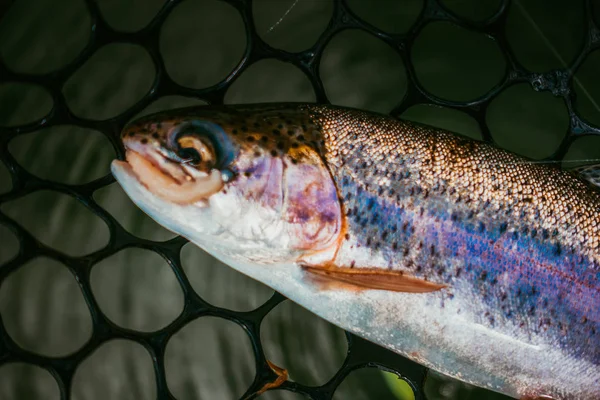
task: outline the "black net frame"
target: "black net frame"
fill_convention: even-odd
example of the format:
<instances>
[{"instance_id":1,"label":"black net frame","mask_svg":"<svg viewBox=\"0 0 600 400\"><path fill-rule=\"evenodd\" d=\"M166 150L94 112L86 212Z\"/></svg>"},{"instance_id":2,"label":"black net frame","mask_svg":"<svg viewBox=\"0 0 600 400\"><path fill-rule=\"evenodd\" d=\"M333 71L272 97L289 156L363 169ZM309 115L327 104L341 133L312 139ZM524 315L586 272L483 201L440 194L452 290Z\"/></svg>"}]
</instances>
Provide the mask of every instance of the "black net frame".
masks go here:
<instances>
[{"instance_id":1,"label":"black net frame","mask_svg":"<svg viewBox=\"0 0 600 400\"><path fill-rule=\"evenodd\" d=\"M39 190L57 191L73 197L104 221L109 227L110 241L103 249L81 257L72 257L44 245L11 218L0 212L0 222L12 230L20 242L19 252L14 258L0 266L0 285L10 273L36 257L45 256L63 263L76 278L92 317L93 332L89 341L77 351L65 357L46 357L22 349L10 338L0 318L0 365L12 362L24 362L39 366L50 372L58 383L61 399L69 399L72 380L77 366L104 342L114 339L128 339L143 345L151 355L155 375L157 399L175 399L167 386L164 360L165 348L170 337L192 320L204 316L216 316L238 323L250 337L256 361L256 377L242 398L251 397L266 384L275 380L276 376L267 363L260 340L260 325L265 316L286 298L276 293L263 305L249 312L238 312L210 305L194 292L181 267L180 251L187 242L182 236L163 242L145 240L128 233L110 214L98 205L92 196L95 191L115 181L110 174L86 184L72 185L41 179L27 172L8 152L8 142L17 136L55 125L69 124L102 132L109 139L120 159L125 155L118 136L124 125L153 101L162 96L177 95L197 98L212 104L223 104L225 92L246 69L258 60L270 58L293 64L306 74L312 84L318 103L329 103L318 69L324 48L334 35L345 29L360 29L384 41L400 55L406 67L408 78L406 93L390 114L397 116L414 104L435 104L463 111L478 121L484 141L494 142L484 119L488 105L504 89L518 83L529 83L535 91L549 91L555 96L562 98L569 114L569 126L566 136L550 160L562 160L574 138L584 135L600 135L600 127L594 126L579 115L575 109L576 95L572 85L574 74L590 52L600 48L600 28L593 22L591 0L585 0L586 37L577 55L567 67L542 73L533 73L524 68L512 53L505 34L505 27L510 0L503 0L494 15L481 22L468 21L453 13L438 0L425 0L420 14L410 30L404 34L389 34L364 21L351 11L345 0L333 0L333 13L327 27L313 46L305 51L293 53L271 47L258 34L252 18L252 0L223 0L238 10L244 22L247 44L244 56L235 69L221 82L205 89L193 89L179 85L169 77L159 50L159 34L162 24L173 9L184 0L168 0L149 24L138 32L118 32L108 25L94 0L85 0L92 20L90 41L74 60L59 70L43 75L17 73L10 70L0 57L0 83L13 82L37 84L51 93L54 104L50 112L41 119L30 124L8 128L0 126L0 159L10 171L12 190L0 196L0 205ZM95 264L125 248L141 248L154 251L163 257L175 273L185 296L184 310L172 323L156 332L144 333L126 329L113 324L101 310L92 293L89 274ZM448 101L428 93L418 81L410 59L411 47L424 26L434 21L447 21L472 31L482 33L497 43L506 58L506 69L503 79L483 96L468 102ZM132 43L144 47L151 56L156 72L151 89L140 101L116 117L99 121L81 118L71 112L66 103L62 88L67 79L101 47L113 43ZM303 394L314 400L331 399L336 388L351 371L365 367L374 367L396 373L408 382L413 389L416 399L425 399L423 387L427 374L426 368L347 332L348 352L344 364L334 376L322 386L312 387L287 380L280 388ZM0 5L0 17L11 6L11 1Z\"/></svg>"}]
</instances>

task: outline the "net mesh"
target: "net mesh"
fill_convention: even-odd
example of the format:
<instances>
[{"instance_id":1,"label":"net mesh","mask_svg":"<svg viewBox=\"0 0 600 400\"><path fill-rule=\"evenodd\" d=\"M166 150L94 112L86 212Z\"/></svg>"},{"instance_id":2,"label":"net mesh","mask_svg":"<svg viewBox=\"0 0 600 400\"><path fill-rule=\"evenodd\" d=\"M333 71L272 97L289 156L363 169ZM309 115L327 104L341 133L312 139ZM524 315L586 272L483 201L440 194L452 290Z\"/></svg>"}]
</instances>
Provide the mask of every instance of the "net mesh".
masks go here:
<instances>
[{"instance_id":1,"label":"net mesh","mask_svg":"<svg viewBox=\"0 0 600 400\"><path fill-rule=\"evenodd\" d=\"M275 380L276 376L267 363L260 340L260 324L267 314L285 299L277 293L261 306L249 312L238 312L212 306L194 292L182 269L180 255L186 240L180 237L164 242L149 241L130 234L91 197L95 191L115 181L111 174L86 184L68 185L38 178L25 170L8 151L8 142L16 136L51 126L67 124L97 130L108 138L121 159L124 155L118 135L127 122L157 98L170 95L179 95L198 98L212 104L222 104L226 92L239 75L260 59L275 59L296 65L310 80L318 102L329 102L319 74L319 63L326 45L336 33L351 28L367 32L386 42L400 55L407 69L408 80L406 93L390 114L398 116L414 104L434 104L464 111L479 123L484 140L493 142L485 117L487 106L504 89L516 83L529 83L535 91L548 91L564 100L569 116L568 132L561 144L550 159L559 160L564 157L574 138L581 135L600 134L600 128L592 125L580 116L575 109L574 74L589 53L600 47L600 31L592 19L592 0L586 1L586 38L577 55L567 67L542 73L531 73L519 63L509 47L505 32L509 1L503 0L496 13L484 21L474 22L463 19L453 13L438 0L426 0L417 21L407 33L399 35L387 33L369 24L352 12L345 0L334 0L333 15L326 28L314 45L305 51L292 53L270 47L258 34L253 21L251 0L224 0L239 12L245 24L247 44L243 58L237 67L219 83L205 89L193 89L179 85L167 73L159 48L159 31L167 16L182 1L176 0L167 1L151 22L140 31L128 33L116 31L107 24L93 0L85 0L93 23L90 38L84 50L71 62L59 70L45 75L22 74L11 71L0 58L0 83L10 82L33 83L46 88L52 95L54 106L42 119L26 125L0 129L0 158L9 170L12 181L12 190L0 196L0 205L39 190L57 191L73 197L104 221L110 229L110 240L107 246L96 252L80 257L72 257L43 244L14 220L0 212L0 221L14 232L20 243L19 255L0 266L0 283L11 273L36 257L45 256L63 263L76 278L92 316L93 332L91 339L79 350L67 356L56 358L42 356L23 349L16 344L0 323L0 364L12 362L26 362L42 367L51 373L58 383L62 399L70 398L69 391L76 367L103 343L112 339L128 339L141 344L150 352L156 379L157 398L174 399L166 383L164 355L169 338L193 319L204 316L216 316L238 323L250 337L256 361L256 376L243 398L256 392L266 384ZM92 295L90 272L94 265L123 249L133 247L149 249L165 258L174 272L185 294L184 310L170 325L156 332L142 333L117 326L106 317ZM497 43L507 62L506 72L501 82L479 98L466 102L448 101L430 94L418 81L410 57L411 48L420 31L432 21L447 21L472 31L483 33ZM99 121L77 117L68 107L61 89L70 76L102 46L110 43L133 43L144 47L151 56L156 72L152 88L142 99L117 117ZM335 390L351 371L368 366L396 373L408 382L418 399L425 399L423 387L427 373L426 368L348 333L348 354L338 373L324 385L315 387L288 381L281 388L303 394L313 399L331 399ZM0 4L0 14L8 8L9 3Z\"/></svg>"}]
</instances>

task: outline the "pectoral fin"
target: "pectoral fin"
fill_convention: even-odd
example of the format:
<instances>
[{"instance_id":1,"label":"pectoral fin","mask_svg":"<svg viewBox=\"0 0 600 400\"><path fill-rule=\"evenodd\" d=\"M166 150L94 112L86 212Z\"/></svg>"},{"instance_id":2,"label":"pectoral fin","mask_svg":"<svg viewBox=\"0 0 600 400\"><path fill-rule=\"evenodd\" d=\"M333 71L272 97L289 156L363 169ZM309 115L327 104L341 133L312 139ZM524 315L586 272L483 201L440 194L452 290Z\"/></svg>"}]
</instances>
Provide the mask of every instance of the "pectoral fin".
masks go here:
<instances>
[{"instance_id":1,"label":"pectoral fin","mask_svg":"<svg viewBox=\"0 0 600 400\"><path fill-rule=\"evenodd\" d=\"M329 288L334 287L338 289L357 290L372 289L411 293L424 293L436 291L447 286L417 278L399 271L393 271L376 268L350 268L327 265L323 266L301 265L305 272L313 276L319 282L323 283Z\"/></svg>"}]
</instances>

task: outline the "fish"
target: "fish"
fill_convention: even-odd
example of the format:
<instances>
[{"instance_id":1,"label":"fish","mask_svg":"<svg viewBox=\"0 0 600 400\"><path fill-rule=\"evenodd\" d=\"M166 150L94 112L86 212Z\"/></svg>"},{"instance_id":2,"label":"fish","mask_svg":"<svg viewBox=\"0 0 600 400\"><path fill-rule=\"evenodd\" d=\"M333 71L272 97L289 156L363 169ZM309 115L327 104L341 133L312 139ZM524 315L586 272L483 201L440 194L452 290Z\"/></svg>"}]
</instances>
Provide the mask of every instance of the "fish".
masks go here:
<instances>
[{"instance_id":1,"label":"fish","mask_svg":"<svg viewBox=\"0 0 600 400\"><path fill-rule=\"evenodd\" d=\"M121 133L126 159L112 161L112 173L134 203L162 226L182 236L232 268L267 285L322 318L354 334L450 377L519 399L600 399L600 198L595 167L569 171L532 161L490 144L447 131L377 113L326 104L268 103L264 104L212 105L164 111L130 122Z\"/></svg>"}]
</instances>

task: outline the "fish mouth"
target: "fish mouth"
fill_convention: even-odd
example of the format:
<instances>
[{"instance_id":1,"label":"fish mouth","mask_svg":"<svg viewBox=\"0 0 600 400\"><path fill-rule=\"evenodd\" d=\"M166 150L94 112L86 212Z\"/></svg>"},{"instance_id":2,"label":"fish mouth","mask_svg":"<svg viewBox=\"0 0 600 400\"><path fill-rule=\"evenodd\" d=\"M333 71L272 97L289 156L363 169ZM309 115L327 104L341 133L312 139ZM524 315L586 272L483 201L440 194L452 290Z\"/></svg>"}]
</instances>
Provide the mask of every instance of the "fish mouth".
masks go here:
<instances>
[{"instance_id":1,"label":"fish mouth","mask_svg":"<svg viewBox=\"0 0 600 400\"><path fill-rule=\"evenodd\" d=\"M149 191L165 200L178 204L188 204L200 202L221 190L224 184L221 173L218 169L213 169L208 173L200 171L186 164L173 161L166 157L158 150L139 144L127 144L126 149L126 161L115 160L114 163L133 173L138 182L145 186Z\"/></svg>"}]
</instances>

